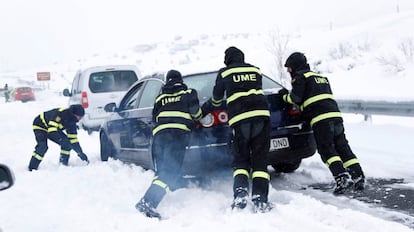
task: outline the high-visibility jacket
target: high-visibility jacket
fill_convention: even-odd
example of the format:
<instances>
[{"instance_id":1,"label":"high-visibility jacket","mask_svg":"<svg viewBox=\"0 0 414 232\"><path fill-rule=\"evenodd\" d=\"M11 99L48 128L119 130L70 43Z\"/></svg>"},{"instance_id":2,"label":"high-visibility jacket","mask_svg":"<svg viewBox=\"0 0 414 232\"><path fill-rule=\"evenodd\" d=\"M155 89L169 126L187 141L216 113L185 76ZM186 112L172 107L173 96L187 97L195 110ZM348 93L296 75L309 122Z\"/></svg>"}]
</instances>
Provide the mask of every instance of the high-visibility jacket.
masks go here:
<instances>
[{"instance_id":1,"label":"high-visibility jacket","mask_svg":"<svg viewBox=\"0 0 414 232\"><path fill-rule=\"evenodd\" d=\"M189 88L183 83L176 83L173 85L168 85L168 82L163 88L161 94L157 96L154 104L153 113L153 122L155 122L155 126L153 130L153 135L164 129L180 129L186 131L191 131L195 125L194 121L202 118L202 112L199 103L198 95L196 90Z\"/></svg>"},{"instance_id":2,"label":"high-visibility jacket","mask_svg":"<svg viewBox=\"0 0 414 232\"><path fill-rule=\"evenodd\" d=\"M302 70L292 74L292 89L290 93L283 96L283 100L292 104L298 105L303 112L304 118L309 122L311 126L325 119L337 118L343 120L337 103L334 99L332 91L329 83L328 78L309 70Z\"/></svg>"},{"instance_id":3,"label":"high-visibility jacket","mask_svg":"<svg viewBox=\"0 0 414 232\"><path fill-rule=\"evenodd\" d=\"M224 68L220 69L217 76L215 85L213 90L212 105L216 107L219 107L225 99L227 105L229 121L228 122L231 127L247 119L251 119L259 117L266 118L270 117L269 107L262 88L262 75L260 69L252 65L242 62L236 62L238 63L233 63Z\"/></svg>"},{"instance_id":4,"label":"high-visibility jacket","mask_svg":"<svg viewBox=\"0 0 414 232\"><path fill-rule=\"evenodd\" d=\"M79 143L77 135L77 118L73 114L68 108L56 108L48 111L43 112L34 119L33 126L33 130L41 130L47 132L49 137L54 138L56 142L62 139L68 139L72 145L72 149L79 153L83 153ZM66 134L62 132L66 130Z\"/></svg>"}]
</instances>

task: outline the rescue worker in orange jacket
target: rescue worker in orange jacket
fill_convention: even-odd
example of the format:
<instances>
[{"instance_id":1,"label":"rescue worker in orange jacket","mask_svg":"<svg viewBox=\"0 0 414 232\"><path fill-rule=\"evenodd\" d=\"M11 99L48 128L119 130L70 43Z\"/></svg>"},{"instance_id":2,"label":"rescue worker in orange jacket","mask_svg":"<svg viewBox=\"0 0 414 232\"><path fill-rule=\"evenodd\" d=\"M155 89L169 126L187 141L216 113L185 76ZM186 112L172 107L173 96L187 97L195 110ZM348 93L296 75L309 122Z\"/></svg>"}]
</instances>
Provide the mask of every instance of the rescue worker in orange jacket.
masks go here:
<instances>
[{"instance_id":1,"label":"rescue worker in orange jacket","mask_svg":"<svg viewBox=\"0 0 414 232\"><path fill-rule=\"evenodd\" d=\"M358 190L364 190L365 177L358 159L351 149L346 138L344 131L343 120L337 104L334 99L328 78L317 73L311 71L305 55L299 52L293 52L287 59L285 65L291 76L292 89L290 93L286 89L282 89L279 93L285 102L297 105L302 109L304 118L308 121L313 130L318 152L321 156L322 161L327 165L333 176L336 182L336 186L334 189L334 194L341 194L351 188Z\"/></svg>"},{"instance_id":2,"label":"rescue worker in orange jacket","mask_svg":"<svg viewBox=\"0 0 414 232\"><path fill-rule=\"evenodd\" d=\"M84 116L85 112L82 106L78 104L76 105L72 105L68 108L56 108L42 113L35 118L33 122L33 129L37 144L31 158L28 169L30 171L38 169L39 165L48 149L47 139L48 139L60 145L61 149L59 162L63 165L67 166L69 161L70 151L73 149L78 155L80 159L88 163L89 163L88 157L82 150L77 137L77 127L76 123Z\"/></svg>"}]
</instances>

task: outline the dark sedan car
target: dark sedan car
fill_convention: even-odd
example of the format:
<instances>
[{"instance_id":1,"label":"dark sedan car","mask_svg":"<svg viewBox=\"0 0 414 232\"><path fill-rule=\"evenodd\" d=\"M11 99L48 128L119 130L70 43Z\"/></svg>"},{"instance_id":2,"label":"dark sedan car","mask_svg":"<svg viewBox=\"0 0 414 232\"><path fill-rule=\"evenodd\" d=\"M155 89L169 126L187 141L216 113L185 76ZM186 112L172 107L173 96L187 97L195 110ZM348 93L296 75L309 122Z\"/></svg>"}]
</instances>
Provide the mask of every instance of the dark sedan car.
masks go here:
<instances>
[{"instance_id":1,"label":"dark sedan car","mask_svg":"<svg viewBox=\"0 0 414 232\"><path fill-rule=\"evenodd\" d=\"M129 163L134 163L148 169L155 169L156 165L151 151L152 137L152 110L154 101L165 82L165 74L155 74L141 79L132 86L121 100L118 106L114 103L110 103L105 106L105 110L113 113L103 122L100 133L101 160L106 161L111 157ZM290 106L283 103L277 93L283 87L268 76L263 76L263 88L268 101L271 114L271 122L272 128L270 149L268 155L268 163L278 172L292 172L298 168L303 158L310 157L315 153L316 147L312 130L302 122L300 113ZM228 118L225 106L222 108L212 112L196 123L196 127L193 131L183 165L183 171L187 174L194 174L216 170L223 167L230 167L231 161L231 156L227 146L230 132L227 122ZM185 84L189 87L197 90L201 104L211 98L217 72L207 72L182 76Z\"/></svg>"}]
</instances>

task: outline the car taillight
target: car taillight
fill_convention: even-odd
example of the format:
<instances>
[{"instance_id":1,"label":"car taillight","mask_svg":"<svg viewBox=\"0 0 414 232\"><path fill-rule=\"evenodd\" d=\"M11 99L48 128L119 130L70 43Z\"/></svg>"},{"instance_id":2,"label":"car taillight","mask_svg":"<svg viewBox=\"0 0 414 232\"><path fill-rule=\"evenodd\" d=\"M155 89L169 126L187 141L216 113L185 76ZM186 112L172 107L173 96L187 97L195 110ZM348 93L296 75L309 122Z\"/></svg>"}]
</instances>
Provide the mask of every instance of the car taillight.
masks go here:
<instances>
[{"instance_id":1,"label":"car taillight","mask_svg":"<svg viewBox=\"0 0 414 232\"><path fill-rule=\"evenodd\" d=\"M294 105L290 108L289 112L289 116L290 115L292 116L301 114L301 111L299 106L295 105Z\"/></svg>"},{"instance_id":2,"label":"car taillight","mask_svg":"<svg viewBox=\"0 0 414 232\"><path fill-rule=\"evenodd\" d=\"M88 103L87 92L82 92L81 96L81 100L83 108L88 108L89 104Z\"/></svg>"},{"instance_id":3,"label":"car taillight","mask_svg":"<svg viewBox=\"0 0 414 232\"><path fill-rule=\"evenodd\" d=\"M206 127L206 128L221 124L226 124L228 121L228 115L226 111L222 110L217 110L219 111L214 111L210 113L203 118L199 121L202 127Z\"/></svg>"}]
</instances>

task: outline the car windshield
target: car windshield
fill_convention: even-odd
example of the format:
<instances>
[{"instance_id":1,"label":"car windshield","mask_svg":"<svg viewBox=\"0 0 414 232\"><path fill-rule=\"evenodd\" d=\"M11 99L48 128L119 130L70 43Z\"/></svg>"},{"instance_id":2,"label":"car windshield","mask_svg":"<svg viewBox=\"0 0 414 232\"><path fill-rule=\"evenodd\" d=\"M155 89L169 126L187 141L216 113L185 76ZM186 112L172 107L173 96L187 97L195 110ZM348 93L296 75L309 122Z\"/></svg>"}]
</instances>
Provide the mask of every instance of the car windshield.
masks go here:
<instances>
[{"instance_id":1,"label":"car windshield","mask_svg":"<svg viewBox=\"0 0 414 232\"><path fill-rule=\"evenodd\" d=\"M123 91L127 90L134 82L138 80L138 79L134 71L128 70L122 71L111 71L92 73L89 79L89 87L92 93L99 93L108 92Z\"/></svg>"},{"instance_id":2,"label":"car windshield","mask_svg":"<svg viewBox=\"0 0 414 232\"><path fill-rule=\"evenodd\" d=\"M187 76L183 78L185 84L191 88L195 89L197 91L199 98L200 102L203 102L209 99L212 95L213 89L215 82L217 74L217 72L214 72L210 73L204 73L192 75ZM263 85L263 89L266 90L278 90L283 87L275 81L266 76L263 75L262 83Z\"/></svg>"}]
</instances>

